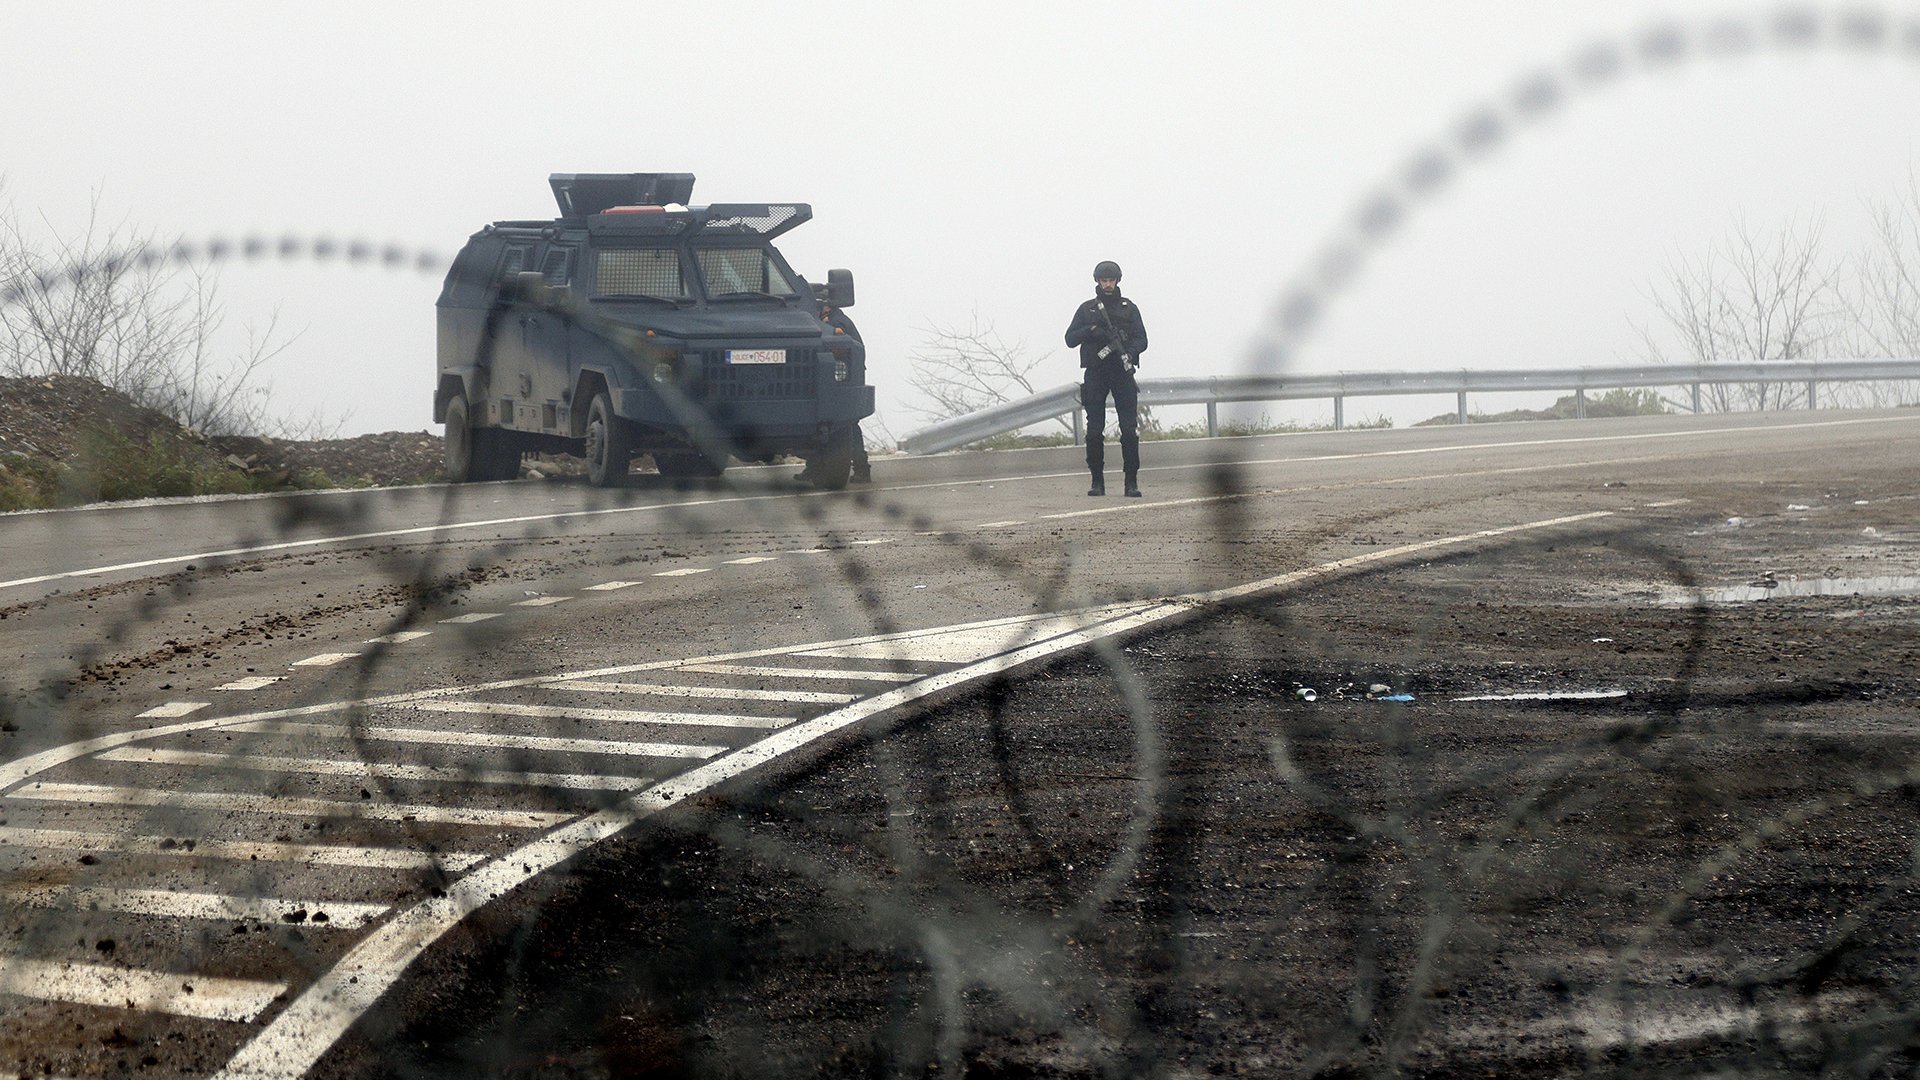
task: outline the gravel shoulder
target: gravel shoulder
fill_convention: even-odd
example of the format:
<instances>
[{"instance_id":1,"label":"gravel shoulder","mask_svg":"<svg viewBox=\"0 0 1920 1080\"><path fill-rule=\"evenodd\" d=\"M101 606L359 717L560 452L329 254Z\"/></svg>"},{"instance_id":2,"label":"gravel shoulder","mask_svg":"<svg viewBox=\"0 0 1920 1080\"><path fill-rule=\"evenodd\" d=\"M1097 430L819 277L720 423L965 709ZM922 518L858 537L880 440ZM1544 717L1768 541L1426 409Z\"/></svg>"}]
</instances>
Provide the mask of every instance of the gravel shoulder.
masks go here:
<instances>
[{"instance_id":1,"label":"gravel shoulder","mask_svg":"<svg viewBox=\"0 0 1920 1080\"><path fill-rule=\"evenodd\" d=\"M316 1075L831 1076L1363 1075L1910 1074L1914 1068L1916 747L1920 598L1908 593L1788 596L1830 583L1913 575L1920 503L1901 492L1769 494L1765 511L1732 518L1693 504L1454 559L1406 563L1220 612L998 684L838 752L792 782L712 799L598 847L564 873L489 907L430 952L324 1062ZM1703 589L1750 584L1768 599L1702 603ZM1499 694L1606 694L1530 701Z\"/></svg>"}]
</instances>

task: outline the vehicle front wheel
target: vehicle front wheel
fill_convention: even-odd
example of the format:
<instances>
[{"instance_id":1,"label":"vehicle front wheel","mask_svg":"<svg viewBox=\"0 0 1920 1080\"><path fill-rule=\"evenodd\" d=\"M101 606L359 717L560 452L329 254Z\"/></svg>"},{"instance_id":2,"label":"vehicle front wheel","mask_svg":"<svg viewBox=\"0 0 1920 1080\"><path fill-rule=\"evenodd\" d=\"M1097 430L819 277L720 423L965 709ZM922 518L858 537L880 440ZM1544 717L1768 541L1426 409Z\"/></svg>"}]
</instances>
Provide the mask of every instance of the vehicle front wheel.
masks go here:
<instances>
[{"instance_id":1,"label":"vehicle front wheel","mask_svg":"<svg viewBox=\"0 0 1920 1080\"><path fill-rule=\"evenodd\" d=\"M609 396L604 392L598 392L589 405L585 442L589 482L596 487L612 487L624 483L629 471L632 454L632 439L624 421L614 413Z\"/></svg>"},{"instance_id":2,"label":"vehicle front wheel","mask_svg":"<svg viewBox=\"0 0 1920 1080\"><path fill-rule=\"evenodd\" d=\"M804 478L817 488L836 491L844 489L850 480L853 455L853 439L859 436L850 427L833 433L826 445L806 458L807 463Z\"/></svg>"}]
</instances>

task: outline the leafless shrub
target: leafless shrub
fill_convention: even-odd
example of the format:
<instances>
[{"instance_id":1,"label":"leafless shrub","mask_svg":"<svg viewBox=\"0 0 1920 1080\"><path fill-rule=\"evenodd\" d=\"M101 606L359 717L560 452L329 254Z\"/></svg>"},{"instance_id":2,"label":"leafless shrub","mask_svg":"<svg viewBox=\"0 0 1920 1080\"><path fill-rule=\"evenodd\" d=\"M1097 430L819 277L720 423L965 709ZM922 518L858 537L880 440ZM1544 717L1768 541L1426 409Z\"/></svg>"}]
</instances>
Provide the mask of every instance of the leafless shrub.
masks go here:
<instances>
[{"instance_id":1,"label":"leafless shrub","mask_svg":"<svg viewBox=\"0 0 1920 1080\"><path fill-rule=\"evenodd\" d=\"M1031 376L1044 357L1029 354L1024 341L1005 342L991 321L983 322L977 312L970 315L965 326L932 324L916 328L926 336L909 355L911 370L908 382L929 404L909 408L931 421L964 415L1015 399L1014 389L1027 396L1037 391ZM1067 420L1055 418L1057 422L1071 430Z\"/></svg>"}]
</instances>

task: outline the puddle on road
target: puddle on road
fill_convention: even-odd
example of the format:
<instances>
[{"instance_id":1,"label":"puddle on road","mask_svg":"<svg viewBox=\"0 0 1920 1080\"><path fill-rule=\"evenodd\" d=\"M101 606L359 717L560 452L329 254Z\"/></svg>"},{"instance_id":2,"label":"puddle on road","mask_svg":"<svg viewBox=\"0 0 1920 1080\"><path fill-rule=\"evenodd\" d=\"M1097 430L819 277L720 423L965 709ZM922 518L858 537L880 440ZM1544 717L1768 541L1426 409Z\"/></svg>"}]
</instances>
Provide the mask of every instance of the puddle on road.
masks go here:
<instances>
[{"instance_id":1,"label":"puddle on road","mask_svg":"<svg viewBox=\"0 0 1920 1080\"><path fill-rule=\"evenodd\" d=\"M1735 586L1712 587L1699 590L1698 599L1707 603L1736 604L1779 598L1821 596L1888 596L1920 594L1920 576L1897 576L1792 578L1773 580L1764 585L1753 583ZM1668 586L1663 588L1660 603L1681 605L1695 602L1696 594L1691 590Z\"/></svg>"}]
</instances>

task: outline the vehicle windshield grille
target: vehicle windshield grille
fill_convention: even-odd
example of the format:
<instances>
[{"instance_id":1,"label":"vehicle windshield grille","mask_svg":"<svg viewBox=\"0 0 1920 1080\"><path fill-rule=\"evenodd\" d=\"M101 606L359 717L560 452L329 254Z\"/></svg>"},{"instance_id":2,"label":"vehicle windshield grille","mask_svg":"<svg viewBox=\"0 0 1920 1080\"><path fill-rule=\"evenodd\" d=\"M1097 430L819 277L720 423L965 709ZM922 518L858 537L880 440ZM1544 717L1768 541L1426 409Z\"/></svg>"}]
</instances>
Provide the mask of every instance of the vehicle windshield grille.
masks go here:
<instances>
[{"instance_id":1,"label":"vehicle windshield grille","mask_svg":"<svg viewBox=\"0 0 1920 1080\"><path fill-rule=\"evenodd\" d=\"M741 365L728 363L724 351L707 352L703 358L702 396L708 401L801 400L815 397L816 359L810 351L789 350L787 364L767 365Z\"/></svg>"},{"instance_id":2,"label":"vehicle windshield grille","mask_svg":"<svg viewBox=\"0 0 1920 1080\"><path fill-rule=\"evenodd\" d=\"M766 252L758 248L703 248L694 252L709 295L760 293L782 297L795 296L795 289Z\"/></svg>"},{"instance_id":3,"label":"vehicle windshield grille","mask_svg":"<svg viewBox=\"0 0 1920 1080\"><path fill-rule=\"evenodd\" d=\"M687 295L677 251L658 249L608 249L598 254L595 282L596 295L604 297L647 296L677 299Z\"/></svg>"}]
</instances>

